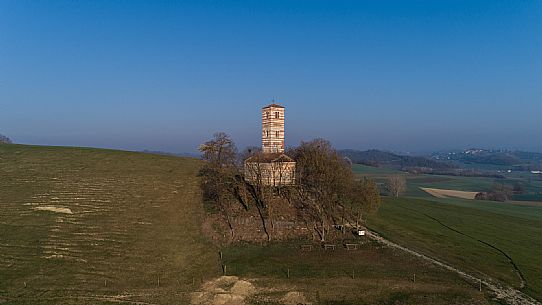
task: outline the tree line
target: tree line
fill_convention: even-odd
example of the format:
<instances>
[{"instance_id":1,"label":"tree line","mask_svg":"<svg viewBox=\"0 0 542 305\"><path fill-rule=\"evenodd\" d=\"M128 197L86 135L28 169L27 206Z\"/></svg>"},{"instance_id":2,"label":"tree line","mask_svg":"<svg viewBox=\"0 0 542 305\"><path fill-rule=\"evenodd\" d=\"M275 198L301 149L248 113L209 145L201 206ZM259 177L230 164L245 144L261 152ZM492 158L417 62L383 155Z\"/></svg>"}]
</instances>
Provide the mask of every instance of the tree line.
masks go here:
<instances>
[{"instance_id":1,"label":"tree line","mask_svg":"<svg viewBox=\"0 0 542 305\"><path fill-rule=\"evenodd\" d=\"M232 237L236 234L233 222L233 211L239 208L243 211L257 210L263 230L269 240L273 239L269 231L273 224L273 216L283 208L285 201L295 208L298 216L304 220L307 226L320 241L325 241L334 225L348 225L359 228L366 220L368 215L377 211L381 203L380 193L377 185L372 179L366 178L356 179L347 160L337 152L327 140L319 139L301 143L298 147L288 149L285 154L296 162L295 177L295 184L269 186L258 179L258 173L247 173L244 169L244 161L251 156L255 161L264 155L258 148L248 148L239 154L235 144L226 133L216 133L212 139L202 144L200 148L204 162L200 171L204 200L212 203L214 207L224 215ZM258 166L249 168L258 172ZM247 179L246 174L251 175L251 179Z\"/></svg>"}]
</instances>

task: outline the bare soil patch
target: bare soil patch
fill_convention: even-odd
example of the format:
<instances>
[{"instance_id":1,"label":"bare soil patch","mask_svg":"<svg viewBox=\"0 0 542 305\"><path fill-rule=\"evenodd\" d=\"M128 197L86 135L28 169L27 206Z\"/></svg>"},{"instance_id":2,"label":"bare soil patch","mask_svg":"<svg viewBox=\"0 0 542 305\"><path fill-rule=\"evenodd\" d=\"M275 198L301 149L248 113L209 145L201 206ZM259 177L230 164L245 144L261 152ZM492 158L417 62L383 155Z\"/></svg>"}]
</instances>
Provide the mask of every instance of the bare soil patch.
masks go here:
<instances>
[{"instance_id":1,"label":"bare soil patch","mask_svg":"<svg viewBox=\"0 0 542 305\"><path fill-rule=\"evenodd\" d=\"M68 208L51 206L40 206L32 208L35 210L42 211L49 211L57 213L68 214L73 214L72 210Z\"/></svg>"},{"instance_id":2,"label":"bare soil patch","mask_svg":"<svg viewBox=\"0 0 542 305\"><path fill-rule=\"evenodd\" d=\"M281 291L277 287L269 288L258 287L253 283L257 280L241 279L236 276L223 276L206 282L200 288L200 290L191 294L191 305L243 305L254 299L283 304L288 305L311 305L303 293L296 291ZM271 299L270 295L276 296Z\"/></svg>"},{"instance_id":3,"label":"bare soil patch","mask_svg":"<svg viewBox=\"0 0 542 305\"><path fill-rule=\"evenodd\" d=\"M463 191L457 190L440 189L434 188L424 188L422 187L421 189L426 192L435 197L440 198L454 198L471 199L475 199L475 197L478 192Z\"/></svg>"}]
</instances>

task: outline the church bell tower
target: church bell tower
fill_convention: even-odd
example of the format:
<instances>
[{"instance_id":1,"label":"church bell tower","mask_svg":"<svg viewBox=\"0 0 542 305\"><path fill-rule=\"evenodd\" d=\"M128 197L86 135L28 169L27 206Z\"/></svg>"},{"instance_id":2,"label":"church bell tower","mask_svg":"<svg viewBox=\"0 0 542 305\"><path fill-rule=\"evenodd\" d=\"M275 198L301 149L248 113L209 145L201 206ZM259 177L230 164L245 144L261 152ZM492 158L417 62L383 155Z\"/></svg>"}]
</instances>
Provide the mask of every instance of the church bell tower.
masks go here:
<instances>
[{"instance_id":1,"label":"church bell tower","mask_svg":"<svg viewBox=\"0 0 542 305\"><path fill-rule=\"evenodd\" d=\"M262 108L262 149L263 153L284 153L284 140L285 136L284 131L284 127L285 117L284 118L285 111L285 107L273 103L273 104L266 106Z\"/></svg>"}]
</instances>

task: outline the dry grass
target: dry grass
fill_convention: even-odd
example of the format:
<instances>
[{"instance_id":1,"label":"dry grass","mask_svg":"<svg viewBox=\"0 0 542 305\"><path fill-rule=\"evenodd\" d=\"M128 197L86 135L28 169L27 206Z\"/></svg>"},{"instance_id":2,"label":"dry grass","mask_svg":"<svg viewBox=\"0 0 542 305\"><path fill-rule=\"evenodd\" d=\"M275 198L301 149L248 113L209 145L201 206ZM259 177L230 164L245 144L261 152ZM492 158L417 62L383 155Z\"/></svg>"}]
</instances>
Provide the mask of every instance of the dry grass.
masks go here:
<instances>
[{"instance_id":1,"label":"dry grass","mask_svg":"<svg viewBox=\"0 0 542 305\"><path fill-rule=\"evenodd\" d=\"M434 188L427 188L421 187L422 190L437 198L455 198L470 199L474 199L476 195L478 192L463 191L457 190L440 189Z\"/></svg>"},{"instance_id":2,"label":"dry grass","mask_svg":"<svg viewBox=\"0 0 542 305\"><path fill-rule=\"evenodd\" d=\"M366 239L355 239L359 246L357 251L348 251L340 245L336 250L325 250L316 245L312 251L302 251L299 246L307 241L273 243L263 247L251 244L232 245L223 250L224 258L223 263L228 266L228 274L250 280L256 288L256 293L250 298L255 301L249 304L285 304L281 302L289 292L301 292L309 303L316 304L444 304L493 304L484 293L479 293L475 287L455 274L404 252L386 247Z\"/></svg>"},{"instance_id":3,"label":"dry grass","mask_svg":"<svg viewBox=\"0 0 542 305\"><path fill-rule=\"evenodd\" d=\"M142 302L167 304L189 302L189 293L203 279L216 276L220 270L215 248L201 236L200 221L204 216L197 174L200 162L195 159L169 157L127 152L93 149L9 145L0 147L0 261L0 299L5 299L10 304L35 304L37 299L41 303L98 304L111 302L130 303Z\"/></svg>"}]
</instances>

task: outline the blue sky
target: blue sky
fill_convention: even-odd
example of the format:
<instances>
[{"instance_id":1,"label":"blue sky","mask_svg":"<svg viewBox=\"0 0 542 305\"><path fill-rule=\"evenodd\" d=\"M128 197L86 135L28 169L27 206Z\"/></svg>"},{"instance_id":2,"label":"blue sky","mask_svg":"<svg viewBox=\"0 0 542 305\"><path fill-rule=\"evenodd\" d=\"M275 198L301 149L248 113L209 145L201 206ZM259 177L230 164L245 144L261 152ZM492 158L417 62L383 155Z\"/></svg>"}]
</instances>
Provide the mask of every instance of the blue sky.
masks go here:
<instances>
[{"instance_id":1,"label":"blue sky","mask_svg":"<svg viewBox=\"0 0 542 305\"><path fill-rule=\"evenodd\" d=\"M240 147L260 144L260 109L274 98L286 107L286 141L289 146L317 137L329 139L337 148L380 149L415 152L453 148L478 147L542 150L542 1L150 1L18 1L0 0L0 132L21 143L104 147L134 150L149 149L193 153L199 144L217 131L229 132Z\"/></svg>"}]
</instances>

